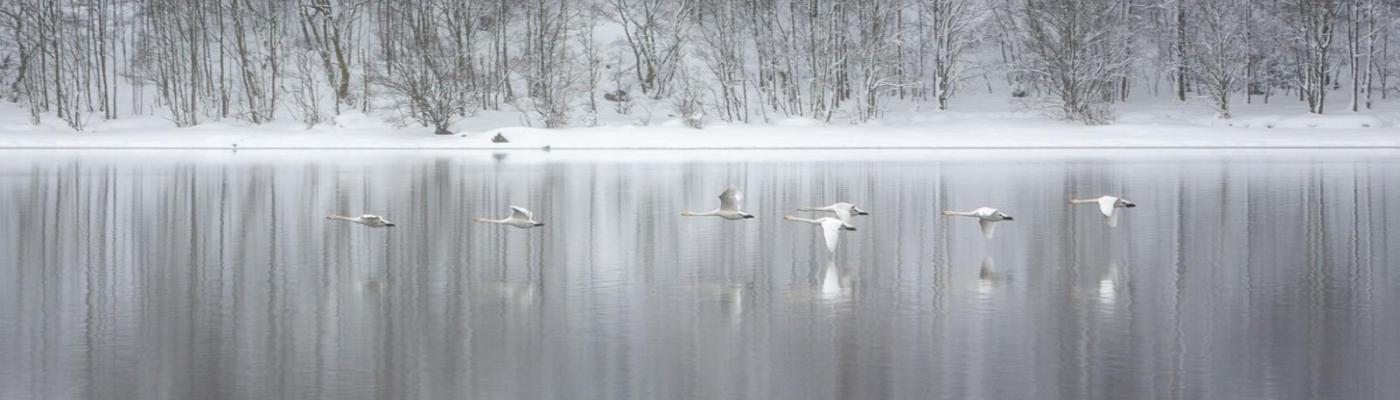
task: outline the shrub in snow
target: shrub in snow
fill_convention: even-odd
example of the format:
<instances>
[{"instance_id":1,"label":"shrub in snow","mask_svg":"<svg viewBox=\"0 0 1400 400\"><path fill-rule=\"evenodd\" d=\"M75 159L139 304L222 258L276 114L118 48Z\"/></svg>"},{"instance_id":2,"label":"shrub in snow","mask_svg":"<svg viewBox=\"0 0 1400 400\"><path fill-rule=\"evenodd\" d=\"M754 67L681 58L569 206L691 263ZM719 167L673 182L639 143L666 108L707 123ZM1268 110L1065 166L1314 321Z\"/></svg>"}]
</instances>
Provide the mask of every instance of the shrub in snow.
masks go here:
<instances>
[{"instance_id":1,"label":"shrub in snow","mask_svg":"<svg viewBox=\"0 0 1400 400\"><path fill-rule=\"evenodd\" d=\"M1026 29L1021 33L1020 41L1027 52L1019 67L1044 95L1029 99L1033 107L1042 109L1060 118L1094 124L1111 122L1112 115L1109 103L1115 96L1117 89L1130 70L1131 58L1121 45L1129 34L1124 25L1117 23L1123 12L1124 3L1110 0L1085 0L1081 1L1050 1L1028 2L1016 12L1017 22Z\"/></svg>"},{"instance_id":2,"label":"shrub in snow","mask_svg":"<svg viewBox=\"0 0 1400 400\"><path fill-rule=\"evenodd\" d=\"M1026 88L1018 84L1012 87L1010 93L1013 98L1024 98L1028 96L1028 92Z\"/></svg>"},{"instance_id":3,"label":"shrub in snow","mask_svg":"<svg viewBox=\"0 0 1400 400\"><path fill-rule=\"evenodd\" d=\"M699 129L703 128L705 124L704 117L703 105L699 99L683 90L682 93L678 93L673 99L673 110L680 119L690 128Z\"/></svg>"},{"instance_id":4,"label":"shrub in snow","mask_svg":"<svg viewBox=\"0 0 1400 400\"><path fill-rule=\"evenodd\" d=\"M627 91L620 89L604 94L604 99L615 103L615 110L617 113L625 115L630 114L633 106L633 102Z\"/></svg>"},{"instance_id":5,"label":"shrub in snow","mask_svg":"<svg viewBox=\"0 0 1400 400\"><path fill-rule=\"evenodd\" d=\"M290 102L289 111L309 129L323 121L322 105L323 99L321 88L330 86L320 79L321 74L311 52L300 52L293 59L297 73L292 85L284 85L283 90L290 93Z\"/></svg>"},{"instance_id":6,"label":"shrub in snow","mask_svg":"<svg viewBox=\"0 0 1400 400\"><path fill-rule=\"evenodd\" d=\"M583 117L584 122L585 126L592 127L598 126L598 116L596 110L588 110Z\"/></svg>"},{"instance_id":7,"label":"shrub in snow","mask_svg":"<svg viewBox=\"0 0 1400 400\"><path fill-rule=\"evenodd\" d=\"M703 96L696 82L691 79L686 68L681 68L682 75L679 81L679 88L672 96L672 109L679 116L686 126L696 129L701 129L705 126Z\"/></svg>"},{"instance_id":8,"label":"shrub in snow","mask_svg":"<svg viewBox=\"0 0 1400 400\"><path fill-rule=\"evenodd\" d=\"M630 101L629 97L627 92L619 89L615 91L609 92L604 94L604 99L609 101L616 102L623 102Z\"/></svg>"}]
</instances>

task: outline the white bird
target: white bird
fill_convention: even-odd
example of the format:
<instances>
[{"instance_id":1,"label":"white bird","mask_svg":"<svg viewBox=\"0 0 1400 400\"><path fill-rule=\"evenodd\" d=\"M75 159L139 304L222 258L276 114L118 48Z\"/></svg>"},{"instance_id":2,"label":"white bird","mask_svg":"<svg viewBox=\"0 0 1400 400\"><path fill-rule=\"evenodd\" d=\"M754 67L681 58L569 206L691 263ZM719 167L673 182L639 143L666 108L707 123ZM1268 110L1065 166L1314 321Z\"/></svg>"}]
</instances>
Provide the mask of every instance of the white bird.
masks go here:
<instances>
[{"instance_id":1,"label":"white bird","mask_svg":"<svg viewBox=\"0 0 1400 400\"><path fill-rule=\"evenodd\" d=\"M473 222L482 223L488 223L509 225L517 228L528 229L545 225L535 220L532 213L528 210L517 206L511 206L512 212L510 217L502 219L475 218Z\"/></svg>"},{"instance_id":2,"label":"white bird","mask_svg":"<svg viewBox=\"0 0 1400 400\"><path fill-rule=\"evenodd\" d=\"M364 225L375 228L390 227L396 226L393 222L389 221L378 215L369 214L365 214L358 217L350 217L332 214L325 218L329 220L342 220Z\"/></svg>"},{"instance_id":3,"label":"white bird","mask_svg":"<svg viewBox=\"0 0 1400 400\"><path fill-rule=\"evenodd\" d=\"M745 213L740 210L743 197L742 191L732 188L728 188L719 197L722 205L718 208L709 212L697 213L691 212L687 210L682 212L682 216L716 216L728 220L750 219L755 217L753 215Z\"/></svg>"},{"instance_id":4,"label":"white bird","mask_svg":"<svg viewBox=\"0 0 1400 400\"><path fill-rule=\"evenodd\" d=\"M857 229L848 223L842 221L835 218L826 217L815 219L807 219L790 216L785 216L784 219L790 221L796 221L810 223L821 227L825 243L830 252L834 252L836 248L839 238L839 233L841 230L854 231Z\"/></svg>"},{"instance_id":5,"label":"white bird","mask_svg":"<svg viewBox=\"0 0 1400 400\"><path fill-rule=\"evenodd\" d=\"M994 233L995 223L1003 221L1014 221L1013 217L996 209L988 207L981 207L974 210L966 212L962 212L945 210L941 213L946 216L964 216L978 218L983 234L987 239L991 239Z\"/></svg>"},{"instance_id":6,"label":"white bird","mask_svg":"<svg viewBox=\"0 0 1400 400\"><path fill-rule=\"evenodd\" d=\"M843 202L839 202L828 206L822 207L808 207L798 208L798 211L811 212L825 212L834 213L838 219L849 224L853 216L860 215L869 215L869 213L852 204Z\"/></svg>"},{"instance_id":7,"label":"white bird","mask_svg":"<svg viewBox=\"0 0 1400 400\"><path fill-rule=\"evenodd\" d=\"M1109 196L1102 196L1098 198L1086 199L1071 199L1070 204L1094 203L1098 204L1100 211L1104 215L1106 224L1111 227L1116 227L1118 223L1118 217L1117 208L1131 208L1136 207L1135 203L1121 197Z\"/></svg>"}]
</instances>

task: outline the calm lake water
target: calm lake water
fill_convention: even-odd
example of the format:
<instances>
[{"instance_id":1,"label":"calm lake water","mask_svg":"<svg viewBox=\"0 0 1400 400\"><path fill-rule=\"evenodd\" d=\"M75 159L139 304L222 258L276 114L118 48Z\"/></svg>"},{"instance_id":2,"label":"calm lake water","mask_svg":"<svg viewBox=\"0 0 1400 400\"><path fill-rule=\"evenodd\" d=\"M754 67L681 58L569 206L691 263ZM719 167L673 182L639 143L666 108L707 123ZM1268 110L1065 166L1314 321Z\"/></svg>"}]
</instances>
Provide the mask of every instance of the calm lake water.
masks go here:
<instances>
[{"instance_id":1,"label":"calm lake water","mask_svg":"<svg viewBox=\"0 0 1400 400\"><path fill-rule=\"evenodd\" d=\"M613 153L259 152L7 152L0 160L0 399L457 399L668 399L695 398L877 399L1400 398L1400 236L1388 237L1387 227L1399 227L1400 151L1264 151L1206 152L1145 150L1113 153L1085 151L732 152L720 155L676 152ZM797 207L829 204L842 199L870 211L830 257L813 226L780 219ZM742 188L754 220L681 219L681 209L709 210L727 185ZM1137 203L1112 230L1092 206L1070 207L1068 198L1120 192ZM985 241L973 219L940 217L942 208L971 209L987 204L1016 216ZM530 231L467 223L474 216L504 217L510 204L530 207L547 226ZM328 213L381 213L399 226L380 230L323 219Z\"/></svg>"}]
</instances>

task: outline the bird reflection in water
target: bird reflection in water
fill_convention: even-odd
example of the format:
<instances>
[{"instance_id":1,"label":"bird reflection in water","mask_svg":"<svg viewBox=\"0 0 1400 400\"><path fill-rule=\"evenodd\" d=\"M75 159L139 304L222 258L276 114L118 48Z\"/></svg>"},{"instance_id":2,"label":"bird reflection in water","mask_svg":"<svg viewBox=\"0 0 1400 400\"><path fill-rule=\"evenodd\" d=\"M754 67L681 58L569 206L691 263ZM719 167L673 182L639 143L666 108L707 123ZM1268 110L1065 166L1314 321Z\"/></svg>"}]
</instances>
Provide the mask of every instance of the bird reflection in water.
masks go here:
<instances>
[{"instance_id":1,"label":"bird reflection in water","mask_svg":"<svg viewBox=\"0 0 1400 400\"><path fill-rule=\"evenodd\" d=\"M488 294L499 299L507 306L514 310L523 311L532 309L542 301L543 294L540 285L539 281L521 281L509 282L490 282L487 287Z\"/></svg>"},{"instance_id":2,"label":"bird reflection in water","mask_svg":"<svg viewBox=\"0 0 1400 400\"><path fill-rule=\"evenodd\" d=\"M839 273L834 260L828 260L824 267L824 272L820 287L821 298L827 300L838 300L842 298L847 294L847 290L842 283Z\"/></svg>"},{"instance_id":3,"label":"bird reflection in water","mask_svg":"<svg viewBox=\"0 0 1400 400\"><path fill-rule=\"evenodd\" d=\"M1120 268L1118 262L1110 262L1098 283L1098 300L1103 304L1112 304L1115 302L1119 281L1120 283Z\"/></svg>"},{"instance_id":4,"label":"bird reflection in water","mask_svg":"<svg viewBox=\"0 0 1400 400\"><path fill-rule=\"evenodd\" d=\"M744 311L745 296L748 290L746 290L748 285L727 285L718 288L718 296L721 313L733 322L738 322Z\"/></svg>"},{"instance_id":5,"label":"bird reflection in water","mask_svg":"<svg viewBox=\"0 0 1400 400\"><path fill-rule=\"evenodd\" d=\"M984 298L992 295L995 291L995 285L999 281L1005 278L995 270L995 264L994 259L991 255L987 255L982 261L978 277L977 292Z\"/></svg>"}]
</instances>

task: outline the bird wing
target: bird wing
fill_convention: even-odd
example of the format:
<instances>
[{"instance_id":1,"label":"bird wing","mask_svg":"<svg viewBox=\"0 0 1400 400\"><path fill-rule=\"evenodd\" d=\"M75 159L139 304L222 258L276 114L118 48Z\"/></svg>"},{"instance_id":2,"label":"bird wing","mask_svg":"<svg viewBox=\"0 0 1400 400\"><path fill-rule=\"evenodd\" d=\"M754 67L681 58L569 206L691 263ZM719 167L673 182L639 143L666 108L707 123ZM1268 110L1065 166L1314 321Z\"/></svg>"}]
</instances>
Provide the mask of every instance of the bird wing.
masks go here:
<instances>
[{"instance_id":1,"label":"bird wing","mask_svg":"<svg viewBox=\"0 0 1400 400\"><path fill-rule=\"evenodd\" d=\"M825 243L827 245L829 252L835 252L839 237L839 232L843 224L841 221L828 218L824 218L820 225L822 229Z\"/></svg>"},{"instance_id":2,"label":"bird wing","mask_svg":"<svg viewBox=\"0 0 1400 400\"><path fill-rule=\"evenodd\" d=\"M995 222L987 220L980 220L979 222L983 233L986 239L992 239L994 234Z\"/></svg>"},{"instance_id":3,"label":"bird wing","mask_svg":"<svg viewBox=\"0 0 1400 400\"><path fill-rule=\"evenodd\" d=\"M1107 196L1099 198L1098 203L1101 213L1106 217L1113 218L1116 213L1115 205L1117 201L1117 197Z\"/></svg>"},{"instance_id":4,"label":"bird wing","mask_svg":"<svg viewBox=\"0 0 1400 400\"><path fill-rule=\"evenodd\" d=\"M850 223L852 218L852 211L848 208L835 208L834 211L835 214L840 221L846 223Z\"/></svg>"},{"instance_id":5,"label":"bird wing","mask_svg":"<svg viewBox=\"0 0 1400 400\"><path fill-rule=\"evenodd\" d=\"M721 201L721 209L728 211L739 211L743 196L742 192L733 188L729 188L722 193L719 197Z\"/></svg>"},{"instance_id":6,"label":"bird wing","mask_svg":"<svg viewBox=\"0 0 1400 400\"><path fill-rule=\"evenodd\" d=\"M1118 213L1114 212L1105 217L1105 221L1108 226L1115 228L1118 224Z\"/></svg>"},{"instance_id":7,"label":"bird wing","mask_svg":"<svg viewBox=\"0 0 1400 400\"><path fill-rule=\"evenodd\" d=\"M532 213L528 210L517 206L511 206L512 212L511 218L517 219L521 219L527 221L533 221Z\"/></svg>"}]
</instances>

